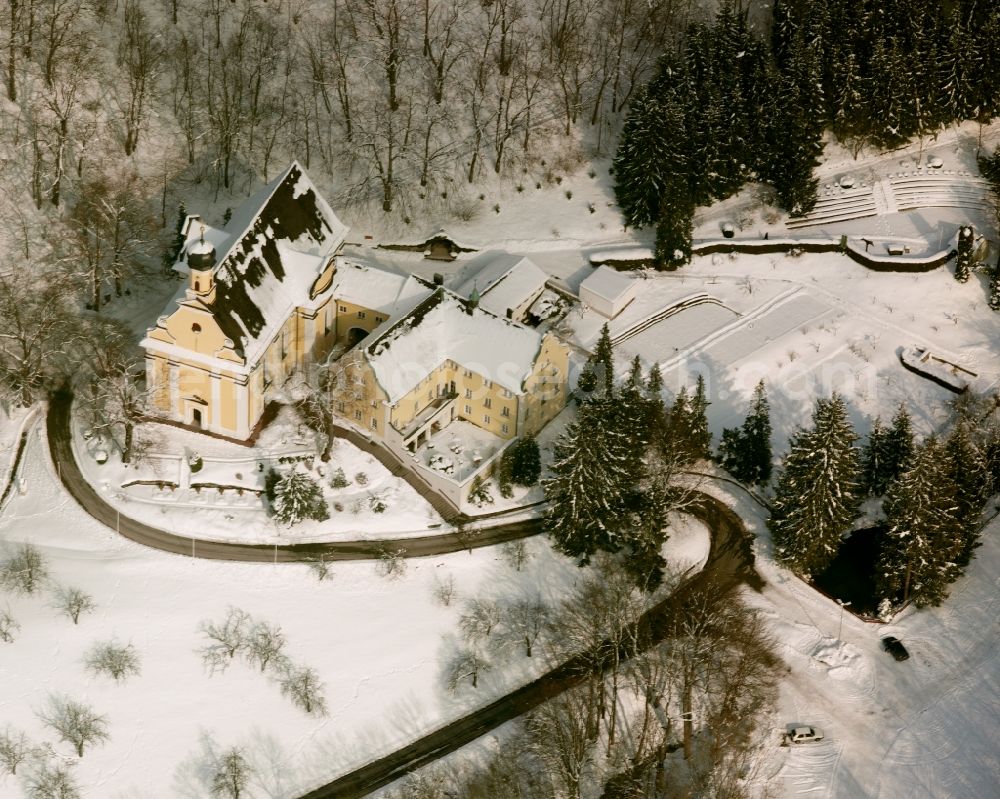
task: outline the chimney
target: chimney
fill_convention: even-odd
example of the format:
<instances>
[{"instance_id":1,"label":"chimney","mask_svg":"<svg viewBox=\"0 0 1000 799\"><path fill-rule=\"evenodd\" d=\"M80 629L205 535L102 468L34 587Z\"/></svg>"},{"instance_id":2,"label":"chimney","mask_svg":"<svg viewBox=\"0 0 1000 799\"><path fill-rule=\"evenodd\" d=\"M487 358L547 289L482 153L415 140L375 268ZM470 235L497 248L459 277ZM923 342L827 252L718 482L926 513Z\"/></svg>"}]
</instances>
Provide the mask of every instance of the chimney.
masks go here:
<instances>
[{"instance_id":1,"label":"chimney","mask_svg":"<svg viewBox=\"0 0 1000 799\"><path fill-rule=\"evenodd\" d=\"M444 278L443 274L439 273L433 273L433 281L434 285L439 286L443 286L444 282Z\"/></svg>"}]
</instances>

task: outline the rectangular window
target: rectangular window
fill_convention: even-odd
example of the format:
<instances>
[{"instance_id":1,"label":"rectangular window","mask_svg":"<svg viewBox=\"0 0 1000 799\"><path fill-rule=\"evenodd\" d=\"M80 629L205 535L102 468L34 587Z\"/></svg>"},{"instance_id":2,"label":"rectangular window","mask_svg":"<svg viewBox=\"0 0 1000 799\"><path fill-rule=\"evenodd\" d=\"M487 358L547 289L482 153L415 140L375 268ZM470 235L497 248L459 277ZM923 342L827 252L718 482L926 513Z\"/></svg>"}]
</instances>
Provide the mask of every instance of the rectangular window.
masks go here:
<instances>
[{"instance_id":1,"label":"rectangular window","mask_svg":"<svg viewBox=\"0 0 1000 799\"><path fill-rule=\"evenodd\" d=\"M488 425L489 424L491 423L491 417L488 415L484 415L484 423Z\"/></svg>"},{"instance_id":2,"label":"rectangular window","mask_svg":"<svg viewBox=\"0 0 1000 799\"><path fill-rule=\"evenodd\" d=\"M503 389L503 394L504 398L510 399L513 396L511 392L507 389Z\"/></svg>"},{"instance_id":3,"label":"rectangular window","mask_svg":"<svg viewBox=\"0 0 1000 799\"><path fill-rule=\"evenodd\" d=\"M336 410L340 413L344 413L345 409L345 403L342 401L337 401L336 404Z\"/></svg>"},{"instance_id":4,"label":"rectangular window","mask_svg":"<svg viewBox=\"0 0 1000 799\"><path fill-rule=\"evenodd\" d=\"M376 316L374 321L378 324L380 324L384 322L384 318L380 316Z\"/></svg>"},{"instance_id":5,"label":"rectangular window","mask_svg":"<svg viewBox=\"0 0 1000 799\"><path fill-rule=\"evenodd\" d=\"M503 423L501 428L503 434L508 434L509 432L509 425L505 423L504 425Z\"/></svg>"},{"instance_id":6,"label":"rectangular window","mask_svg":"<svg viewBox=\"0 0 1000 799\"><path fill-rule=\"evenodd\" d=\"M470 405L466 404L465 407L465 414L467 415L471 415L472 411L472 409Z\"/></svg>"},{"instance_id":7,"label":"rectangular window","mask_svg":"<svg viewBox=\"0 0 1000 799\"><path fill-rule=\"evenodd\" d=\"M468 369L465 369L464 372L465 377L472 377L472 371Z\"/></svg>"},{"instance_id":8,"label":"rectangular window","mask_svg":"<svg viewBox=\"0 0 1000 799\"><path fill-rule=\"evenodd\" d=\"M357 318L362 319L366 318L366 312L362 311L358 311L357 314Z\"/></svg>"},{"instance_id":9,"label":"rectangular window","mask_svg":"<svg viewBox=\"0 0 1000 799\"><path fill-rule=\"evenodd\" d=\"M484 399L483 403L485 408L490 409L492 406L492 398L488 397Z\"/></svg>"},{"instance_id":10,"label":"rectangular window","mask_svg":"<svg viewBox=\"0 0 1000 799\"><path fill-rule=\"evenodd\" d=\"M377 419L376 418L372 418L371 423L371 428L373 429L377 429L378 427Z\"/></svg>"},{"instance_id":11,"label":"rectangular window","mask_svg":"<svg viewBox=\"0 0 1000 799\"><path fill-rule=\"evenodd\" d=\"M434 398L434 391L435 390L432 389L428 390L428 395L427 395L429 400Z\"/></svg>"},{"instance_id":12,"label":"rectangular window","mask_svg":"<svg viewBox=\"0 0 1000 799\"><path fill-rule=\"evenodd\" d=\"M377 407L377 401L375 400L371 400L371 407Z\"/></svg>"},{"instance_id":13,"label":"rectangular window","mask_svg":"<svg viewBox=\"0 0 1000 799\"><path fill-rule=\"evenodd\" d=\"M472 397L472 390L470 389L466 389L465 392L465 398L467 399L471 399Z\"/></svg>"},{"instance_id":14,"label":"rectangular window","mask_svg":"<svg viewBox=\"0 0 1000 799\"><path fill-rule=\"evenodd\" d=\"M358 410L355 410L355 419L359 421L362 419L362 412L360 409L356 409Z\"/></svg>"},{"instance_id":15,"label":"rectangular window","mask_svg":"<svg viewBox=\"0 0 1000 799\"><path fill-rule=\"evenodd\" d=\"M501 411L501 415L504 417L509 417L510 415L510 410L509 406L503 406Z\"/></svg>"},{"instance_id":16,"label":"rectangular window","mask_svg":"<svg viewBox=\"0 0 1000 799\"><path fill-rule=\"evenodd\" d=\"M324 334L327 335L331 332L331 327L332 311L330 306L327 306L324 317Z\"/></svg>"},{"instance_id":17,"label":"rectangular window","mask_svg":"<svg viewBox=\"0 0 1000 799\"><path fill-rule=\"evenodd\" d=\"M492 388L492 381L487 379L486 381L485 379L485 387L488 388Z\"/></svg>"},{"instance_id":18,"label":"rectangular window","mask_svg":"<svg viewBox=\"0 0 1000 799\"><path fill-rule=\"evenodd\" d=\"M282 330L280 336L280 357L283 361L287 356L287 334L285 330Z\"/></svg>"},{"instance_id":19,"label":"rectangular window","mask_svg":"<svg viewBox=\"0 0 1000 799\"><path fill-rule=\"evenodd\" d=\"M339 307L339 311L345 313L348 311L347 307L343 305L340 305Z\"/></svg>"}]
</instances>

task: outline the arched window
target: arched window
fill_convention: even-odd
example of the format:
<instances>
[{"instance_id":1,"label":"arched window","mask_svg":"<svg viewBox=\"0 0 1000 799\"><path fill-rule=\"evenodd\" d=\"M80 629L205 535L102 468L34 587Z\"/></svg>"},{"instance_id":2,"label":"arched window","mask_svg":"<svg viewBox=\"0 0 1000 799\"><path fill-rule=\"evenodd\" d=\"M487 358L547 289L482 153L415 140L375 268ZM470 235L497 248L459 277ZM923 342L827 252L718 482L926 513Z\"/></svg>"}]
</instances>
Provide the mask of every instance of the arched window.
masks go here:
<instances>
[{"instance_id":1,"label":"arched window","mask_svg":"<svg viewBox=\"0 0 1000 799\"><path fill-rule=\"evenodd\" d=\"M202 329L199 323L193 323L192 326L192 332L196 333L196 334L201 332Z\"/></svg>"},{"instance_id":2,"label":"arched window","mask_svg":"<svg viewBox=\"0 0 1000 799\"><path fill-rule=\"evenodd\" d=\"M194 285L194 290L197 292L201 291L200 290L200 282L197 280L195 280Z\"/></svg>"}]
</instances>

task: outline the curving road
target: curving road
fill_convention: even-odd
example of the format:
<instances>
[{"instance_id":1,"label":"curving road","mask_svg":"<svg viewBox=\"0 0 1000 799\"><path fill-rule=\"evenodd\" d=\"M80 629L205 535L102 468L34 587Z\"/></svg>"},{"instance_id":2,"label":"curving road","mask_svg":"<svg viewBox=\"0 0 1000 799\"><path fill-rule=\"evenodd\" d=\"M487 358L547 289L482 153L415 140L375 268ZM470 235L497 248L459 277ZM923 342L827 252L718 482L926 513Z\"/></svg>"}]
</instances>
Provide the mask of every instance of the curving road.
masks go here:
<instances>
[{"instance_id":1,"label":"curving road","mask_svg":"<svg viewBox=\"0 0 1000 799\"><path fill-rule=\"evenodd\" d=\"M303 795L300 799L358 799L454 751L587 679L589 658L577 655L541 677L490 704L440 728L396 751L336 779ZM690 512L704 522L711 532L711 549L704 568L684 582L676 591L645 614L638 622L638 649L647 648L664 639L671 614L694 592L706 588L721 592L730 590L744 581L757 588L761 582L753 567L752 538L738 517L727 506L707 495L703 495L703 503Z\"/></svg>"},{"instance_id":2,"label":"curving road","mask_svg":"<svg viewBox=\"0 0 1000 799\"><path fill-rule=\"evenodd\" d=\"M159 550L185 556L221 560L257 562L298 562L321 554L334 561L375 559L383 549L402 550L405 558L446 554L473 548L493 545L542 533L542 519L534 519L502 523L492 527L400 539L378 539L323 543L275 544L247 544L198 540L211 535L193 530L190 536L178 535L119 514L118 510L106 502L81 473L72 449L70 423L72 394L60 393L51 398L46 421L51 460L58 465L58 475L68 492L90 516L133 542Z\"/></svg>"}]
</instances>

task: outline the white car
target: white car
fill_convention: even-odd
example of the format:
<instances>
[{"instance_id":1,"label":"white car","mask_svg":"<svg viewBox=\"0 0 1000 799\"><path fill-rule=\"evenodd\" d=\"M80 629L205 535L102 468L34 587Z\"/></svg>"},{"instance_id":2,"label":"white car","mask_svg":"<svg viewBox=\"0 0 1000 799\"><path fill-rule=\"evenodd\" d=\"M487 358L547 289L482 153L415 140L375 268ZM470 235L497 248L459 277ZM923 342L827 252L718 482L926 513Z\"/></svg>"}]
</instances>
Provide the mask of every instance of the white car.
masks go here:
<instances>
[{"instance_id":1,"label":"white car","mask_svg":"<svg viewBox=\"0 0 1000 799\"><path fill-rule=\"evenodd\" d=\"M785 734L785 742L793 744L799 744L820 741L824 739L824 734L819 728L811 726L790 727Z\"/></svg>"}]
</instances>

